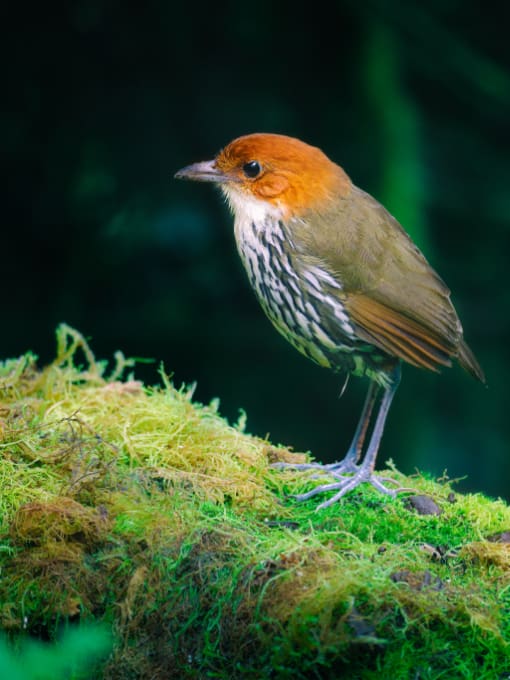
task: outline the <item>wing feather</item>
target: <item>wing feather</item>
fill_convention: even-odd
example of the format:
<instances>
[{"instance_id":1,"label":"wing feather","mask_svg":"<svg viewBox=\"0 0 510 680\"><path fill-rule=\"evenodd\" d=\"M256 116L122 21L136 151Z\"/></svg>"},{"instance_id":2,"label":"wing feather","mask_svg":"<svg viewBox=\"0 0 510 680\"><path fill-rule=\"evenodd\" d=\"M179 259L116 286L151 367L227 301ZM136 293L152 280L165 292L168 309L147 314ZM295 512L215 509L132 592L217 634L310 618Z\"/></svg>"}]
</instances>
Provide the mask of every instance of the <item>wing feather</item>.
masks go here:
<instances>
[{"instance_id":1,"label":"wing feather","mask_svg":"<svg viewBox=\"0 0 510 680\"><path fill-rule=\"evenodd\" d=\"M398 357L416 366L431 370L438 371L440 366L451 366L450 356L455 353L456 348L446 341L404 315L362 294L350 295L346 300L346 307L359 335L364 339L390 354Z\"/></svg>"},{"instance_id":2,"label":"wing feather","mask_svg":"<svg viewBox=\"0 0 510 680\"><path fill-rule=\"evenodd\" d=\"M304 270L311 267L322 269L338 282L339 288L330 291L345 305L360 338L414 365L436 371L442 366L451 366L451 358L457 358L461 366L483 382L485 375L463 339L462 325L451 301L449 289L394 217L372 197L353 185L352 191L325 211L312 213L314 228L310 229L306 216L293 224L293 233Z\"/></svg>"}]
</instances>

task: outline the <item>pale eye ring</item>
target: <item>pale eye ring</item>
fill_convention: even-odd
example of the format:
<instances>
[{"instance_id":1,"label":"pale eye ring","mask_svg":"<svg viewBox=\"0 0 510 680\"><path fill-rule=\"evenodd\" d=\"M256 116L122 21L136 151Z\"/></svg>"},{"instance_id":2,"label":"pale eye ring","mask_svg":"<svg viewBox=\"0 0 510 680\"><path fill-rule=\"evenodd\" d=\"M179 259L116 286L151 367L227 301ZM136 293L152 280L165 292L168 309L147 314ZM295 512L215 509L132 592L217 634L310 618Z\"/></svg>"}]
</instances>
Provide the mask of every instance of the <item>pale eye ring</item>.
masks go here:
<instances>
[{"instance_id":1,"label":"pale eye ring","mask_svg":"<svg viewBox=\"0 0 510 680\"><path fill-rule=\"evenodd\" d=\"M261 172L261 167L258 161L253 160L246 163L241 167L244 173L248 178L252 179L258 176Z\"/></svg>"}]
</instances>

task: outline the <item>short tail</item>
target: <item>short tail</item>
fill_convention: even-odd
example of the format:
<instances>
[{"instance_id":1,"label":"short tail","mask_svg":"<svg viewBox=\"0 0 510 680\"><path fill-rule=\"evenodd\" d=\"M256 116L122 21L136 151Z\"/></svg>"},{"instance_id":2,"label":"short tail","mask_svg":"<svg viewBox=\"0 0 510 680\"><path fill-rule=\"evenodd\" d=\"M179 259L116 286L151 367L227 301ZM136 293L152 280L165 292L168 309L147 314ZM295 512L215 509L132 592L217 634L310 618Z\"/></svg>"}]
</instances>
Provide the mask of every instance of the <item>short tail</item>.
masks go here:
<instances>
[{"instance_id":1,"label":"short tail","mask_svg":"<svg viewBox=\"0 0 510 680\"><path fill-rule=\"evenodd\" d=\"M457 358L460 365L474 377L481 381L486 386L486 379L483 371L473 353L463 339L460 344Z\"/></svg>"}]
</instances>

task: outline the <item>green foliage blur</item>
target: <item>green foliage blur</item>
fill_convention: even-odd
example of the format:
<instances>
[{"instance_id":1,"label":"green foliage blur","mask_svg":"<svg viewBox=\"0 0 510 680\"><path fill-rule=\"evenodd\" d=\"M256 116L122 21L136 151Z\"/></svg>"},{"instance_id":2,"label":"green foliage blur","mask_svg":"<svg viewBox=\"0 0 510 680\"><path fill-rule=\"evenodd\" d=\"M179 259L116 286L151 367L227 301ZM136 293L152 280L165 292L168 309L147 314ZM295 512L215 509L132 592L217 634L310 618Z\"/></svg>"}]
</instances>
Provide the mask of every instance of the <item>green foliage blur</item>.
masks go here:
<instances>
[{"instance_id":1,"label":"green foliage blur","mask_svg":"<svg viewBox=\"0 0 510 680\"><path fill-rule=\"evenodd\" d=\"M51 11L43 4L9 6L1 30L7 75L0 121L1 151L8 174L4 181L1 282L3 327L0 336L0 357L17 356L31 348L45 364L54 356L54 329L63 320L92 338L96 356L107 357L119 348L127 355L161 359L177 383L198 381L195 397L203 403L218 395L223 415L237 421L239 407L248 412L247 431L308 451L324 461L341 458L350 441L367 385L354 378L339 401L343 379L311 364L284 341L264 317L246 281L234 246L231 217L213 188L174 182L172 173L188 163L210 158L233 137L254 131L283 132L317 145L395 214L451 288L469 343L486 371L489 389L482 388L456 367L439 377L407 366L387 426L379 462L391 457L405 474L418 469L465 478L458 487L510 498L507 398L510 291L508 269L510 206L510 54L506 9L482 11L476 2L341 1L322 6L284 2L171 3L158 0L128 6L109 0L72 0ZM155 366L142 365L137 374L150 383L159 380Z\"/></svg>"},{"instance_id":2,"label":"green foliage blur","mask_svg":"<svg viewBox=\"0 0 510 680\"><path fill-rule=\"evenodd\" d=\"M0 678L12 680L71 680L88 679L94 677L94 666L110 653L112 644L111 635L104 627L94 626L83 626L78 629L70 630L56 643L44 643L34 640L18 640L10 645L5 638L0 638Z\"/></svg>"}]
</instances>

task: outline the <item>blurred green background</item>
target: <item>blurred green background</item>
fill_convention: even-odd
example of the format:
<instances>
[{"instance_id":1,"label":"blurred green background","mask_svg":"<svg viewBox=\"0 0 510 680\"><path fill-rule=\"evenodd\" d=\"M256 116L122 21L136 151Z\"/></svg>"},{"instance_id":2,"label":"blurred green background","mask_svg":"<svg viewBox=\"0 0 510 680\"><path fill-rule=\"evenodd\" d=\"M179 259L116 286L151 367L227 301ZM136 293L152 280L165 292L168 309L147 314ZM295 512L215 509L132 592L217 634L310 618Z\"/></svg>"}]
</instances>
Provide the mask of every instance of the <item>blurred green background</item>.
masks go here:
<instances>
[{"instance_id":1,"label":"blurred green background","mask_svg":"<svg viewBox=\"0 0 510 680\"><path fill-rule=\"evenodd\" d=\"M343 455L350 441L367 386L354 378L339 400L343 379L315 366L292 349L264 317L246 280L234 246L231 216L213 188L175 182L171 175L187 163L210 158L233 137L258 130L293 135L320 147L397 216L451 288L469 342L487 373L487 390L456 367L437 376L406 366L383 441L379 464L391 456L402 471L412 473L416 468L457 478L468 475L459 487L510 498L508 387L510 199L510 55L507 16L471 1L391 2L336 2L328 6L282 2L173 3L157 0L132 5L108 0L71 1L58 5L20 5L3 11L4 88L0 127L2 154L7 173L4 183L1 274L2 306L1 357L16 356L31 348L44 364L54 357L54 329L63 320L90 336L96 356L109 357L118 348L128 355L161 359L177 383L197 381L196 399L205 403L218 395L222 413L232 421L246 408L247 430L331 461ZM155 363L136 372L150 384L158 381Z\"/></svg>"}]
</instances>

